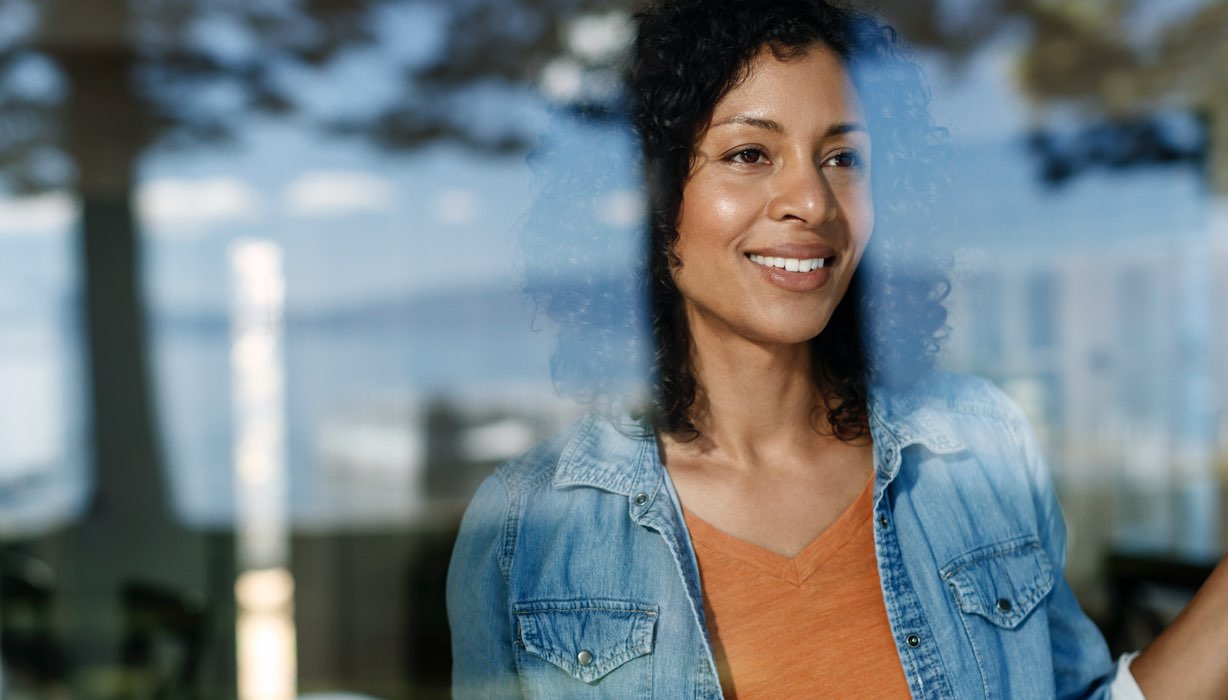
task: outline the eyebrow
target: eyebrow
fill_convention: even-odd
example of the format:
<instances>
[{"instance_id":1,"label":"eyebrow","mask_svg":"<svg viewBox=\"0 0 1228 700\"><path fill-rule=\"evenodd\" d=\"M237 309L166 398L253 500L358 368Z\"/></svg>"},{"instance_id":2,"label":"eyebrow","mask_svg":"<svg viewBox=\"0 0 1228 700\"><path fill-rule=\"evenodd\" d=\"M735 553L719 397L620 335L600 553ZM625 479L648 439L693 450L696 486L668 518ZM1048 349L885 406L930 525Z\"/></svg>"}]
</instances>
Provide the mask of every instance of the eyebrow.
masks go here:
<instances>
[{"instance_id":1,"label":"eyebrow","mask_svg":"<svg viewBox=\"0 0 1228 700\"><path fill-rule=\"evenodd\" d=\"M785 132L784 127L777 121L745 115L736 115L711 125L714 127L726 125L743 125L766 130L780 134ZM868 129L862 124L855 122L840 122L831 126L827 131L826 136L837 136L857 132L868 133Z\"/></svg>"},{"instance_id":2,"label":"eyebrow","mask_svg":"<svg viewBox=\"0 0 1228 700\"><path fill-rule=\"evenodd\" d=\"M713 124L712 127L728 125L743 125L766 130L777 133L784 133L784 128L780 123L773 120L754 117L747 115L736 115L729 118Z\"/></svg>"}]
</instances>

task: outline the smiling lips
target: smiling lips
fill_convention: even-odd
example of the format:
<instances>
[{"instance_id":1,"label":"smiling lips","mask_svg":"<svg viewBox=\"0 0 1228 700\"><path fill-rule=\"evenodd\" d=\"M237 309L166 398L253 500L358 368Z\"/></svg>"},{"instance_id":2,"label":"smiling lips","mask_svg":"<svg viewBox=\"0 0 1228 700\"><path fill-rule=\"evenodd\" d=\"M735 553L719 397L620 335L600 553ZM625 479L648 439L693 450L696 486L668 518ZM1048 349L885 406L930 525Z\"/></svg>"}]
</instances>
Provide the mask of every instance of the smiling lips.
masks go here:
<instances>
[{"instance_id":1,"label":"smiling lips","mask_svg":"<svg viewBox=\"0 0 1228 700\"><path fill-rule=\"evenodd\" d=\"M796 272L805 273L825 266L827 259L822 257L808 258L774 257L755 254L748 254L748 258L753 262L761 266L777 268L790 272Z\"/></svg>"}]
</instances>

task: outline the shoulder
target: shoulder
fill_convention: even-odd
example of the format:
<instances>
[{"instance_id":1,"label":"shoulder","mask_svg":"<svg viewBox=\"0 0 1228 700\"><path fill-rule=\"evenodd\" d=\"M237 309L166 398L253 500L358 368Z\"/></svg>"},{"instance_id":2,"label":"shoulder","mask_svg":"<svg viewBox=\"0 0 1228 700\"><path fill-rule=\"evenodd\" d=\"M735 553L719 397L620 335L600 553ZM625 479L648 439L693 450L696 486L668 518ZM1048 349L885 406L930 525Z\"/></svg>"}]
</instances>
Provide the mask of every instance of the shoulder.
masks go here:
<instances>
[{"instance_id":1,"label":"shoulder","mask_svg":"<svg viewBox=\"0 0 1228 700\"><path fill-rule=\"evenodd\" d=\"M592 420L592 416L585 416L564 429L539 443L526 452L499 465L488 480L497 480L509 496L517 496L541 487L550 482L557 470L561 460L576 436L585 432Z\"/></svg>"},{"instance_id":2,"label":"shoulder","mask_svg":"<svg viewBox=\"0 0 1228 700\"><path fill-rule=\"evenodd\" d=\"M480 486L465 511L453 556L454 570L475 562L495 563L509 581L516 561L543 561L550 554L545 543L564 544L581 535L597 533L607 536L627 519L627 496L646 491L645 483L651 479L652 451L656 443L649 434L637 433L638 424L591 413L520 456L502 464ZM525 540L539 545L525 549L519 546Z\"/></svg>"},{"instance_id":3,"label":"shoulder","mask_svg":"<svg viewBox=\"0 0 1228 700\"><path fill-rule=\"evenodd\" d=\"M525 496L548 485L556 473L563 456L579 434L583 433L589 418L578 421L519 456L500 465L478 487L465 510L453 555L452 568L456 572L467 566L473 566L480 562L499 562L499 568L506 576L509 565L509 556L515 537L515 524Z\"/></svg>"},{"instance_id":4,"label":"shoulder","mask_svg":"<svg viewBox=\"0 0 1228 700\"><path fill-rule=\"evenodd\" d=\"M966 443L969 434L983 435L986 431L1000 435L1004 432L1021 447L1028 438L1027 420L1019 406L1000 389L987 379L972 375L935 372L924 377L905 389L877 389L872 392L871 415L887 427L904 433L915 441L950 448Z\"/></svg>"},{"instance_id":5,"label":"shoulder","mask_svg":"<svg viewBox=\"0 0 1228 700\"><path fill-rule=\"evenodd\" d=\"M879 434L887 444L886 454L897 454L899 488L914 491L910 497L931 504L945 504L941 510L929 509L918 518L927 521L932 532L977 532L976 544L993 544L1023 537L1035 539L1047 548L1053 561L1062 561L1064 540L1052 480L1035 436L1021 408L989 380L965 375L942 374L929 377L903 392L878 398L877 409L883 417ZM949 530L948 524L961 522L951 506L961 504L967 508L966 527ZM952 540L952 557L969 544L961 536ZM904 450L912 444L924 449Z\"/></svg>"},{"instance_id":6,"label":"shoulder","mask_svg":"<svg viewBox=\"0 0 1228 700\"><path fill-rule=\"evenodd\" d=\"M888 394L889 400L894 407L915 409L923 408L953 415L978 415L995 417L1010 420L1018 417L1019 409L1005 393L989 380L979 376L955 373L935 372L927 375L906 389Z\"/></svg>"},{"instance_id":7,"label":"shoulder","mask_svg":"<svg viewBox=\"0 0 1228 700\"><path fill-rule=\"evenodd\" d=\"M1001 390L984 378L953 374L935 374L904 391L875 397L872 403L871 418L878 423L877 441L880 437L890 453L918 444L925 450L905 458L902 464L912 465L914 474L930 483L948 483L952 488L982 491L999 499L1034 503L1041 510L1048 511L1052 495L1052 481L1039 443L1022 409Z\"/></svg>"},{"instance_id":8,"label":"shoulder","mask_svg":"<svg viewBox=\"0 0 1228 700\"><path fill-rule=\"evenodd\" d=\"M644 461L645 452L651 450L655 444L650 432L640 423L626 416L608 416L593 410L557 434L543 441L527 452L500 465L489 479L498 480L509 497L520 497L556 486L589 484L616 491L629 489Z\"/></svg>"}]
</instances>

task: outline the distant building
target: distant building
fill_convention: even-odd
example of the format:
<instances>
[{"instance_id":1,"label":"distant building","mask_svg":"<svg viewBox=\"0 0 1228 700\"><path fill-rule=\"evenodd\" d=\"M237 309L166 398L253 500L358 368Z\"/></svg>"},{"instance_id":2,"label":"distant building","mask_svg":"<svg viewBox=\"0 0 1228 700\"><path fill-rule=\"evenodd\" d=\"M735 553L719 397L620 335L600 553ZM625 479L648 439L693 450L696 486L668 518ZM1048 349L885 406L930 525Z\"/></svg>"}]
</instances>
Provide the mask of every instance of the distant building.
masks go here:
<instances>
[{"instance_id":1,"label":"distant building","mask_svg":"<svg viewBox=\"0 0 1228 700\"><path fill-rule=\"evenodd\" d=\"M1010 394L1030 417L1054 473L1070 528L1070 576L1076 580L1092 577L1105 547L1157 550L1195 556L1215 551L1223 540L1224 466L1228 452L1228 365L1221 350L1228 346L1228 236L1172 233L1117 245L1081 245L1059 250L1043 247L1008 254L973 251L963 256L955 267L949 307L951 332L943 362L950 368L988 376Z\"/></svg>"}]
</instances>

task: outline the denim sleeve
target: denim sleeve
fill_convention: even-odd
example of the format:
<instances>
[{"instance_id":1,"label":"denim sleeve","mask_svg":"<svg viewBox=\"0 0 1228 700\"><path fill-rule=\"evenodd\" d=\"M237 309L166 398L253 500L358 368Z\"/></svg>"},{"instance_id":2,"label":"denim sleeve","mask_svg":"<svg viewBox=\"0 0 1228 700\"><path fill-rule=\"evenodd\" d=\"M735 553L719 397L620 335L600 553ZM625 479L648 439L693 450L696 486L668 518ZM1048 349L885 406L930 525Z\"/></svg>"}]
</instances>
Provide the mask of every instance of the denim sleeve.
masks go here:
<instances>
[{"instance_id":1,"label":"denim sleeve","mask_svg":"<svg viewBox=\"0 0 1228 700\"><path fill-rule=\"evenodd\" d=\"M1054 567L1056 581L1045 610L1049 623L1056 694L1058 698L1109 698L1117 667L1112 661L1105 640L1097 627L1083 611L1064 576L1066 556L1066 528L1050 475L1033 433L1021 411L1015 408L1014 430L1026 460L1036 509L1038 515L1042 545Z\"/></svg>"},{"instance_id":2,"label":"denim sleeve","mask_svg":"<svg viewBox=\"0 0 1228 700\"><path fill-rule=\"evenodd\" d=\"M508 493L500 477L494 474L481 485L465 513L453 552L447 580L447 603L453 653L452 692L454 698L521 698L513 648L514 638L510 616L504 566L504 543L507 533Z\"/></svg>"}]
</instances>

